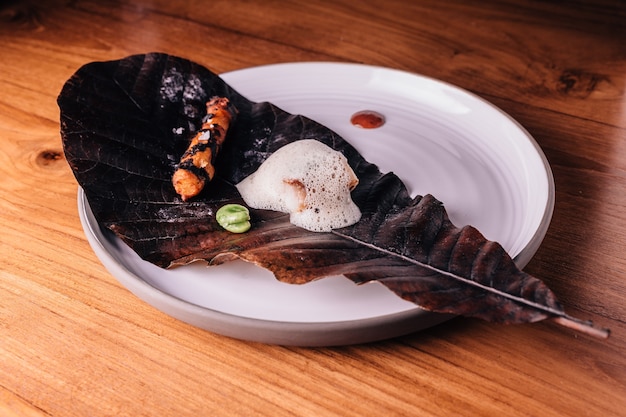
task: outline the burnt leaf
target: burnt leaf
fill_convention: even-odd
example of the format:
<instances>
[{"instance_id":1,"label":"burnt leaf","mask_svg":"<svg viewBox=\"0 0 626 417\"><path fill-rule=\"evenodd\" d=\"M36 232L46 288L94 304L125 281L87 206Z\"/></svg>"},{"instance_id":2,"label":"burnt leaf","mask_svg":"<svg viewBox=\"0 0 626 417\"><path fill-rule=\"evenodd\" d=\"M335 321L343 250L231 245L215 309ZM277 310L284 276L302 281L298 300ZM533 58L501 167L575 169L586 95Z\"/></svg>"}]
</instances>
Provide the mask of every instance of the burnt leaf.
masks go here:
<instances>
[{"instance_id":1,"label":"burnt leaf","mask_svg":"<svg viewBox=\"0 0 626 417\"><path fill-rule=\"evenodd\" d=\"M79 69L66 83L58 98L61 114L61 132L65 154L98 222L115 233L145 260L165 268L200 260L216 264L239 258L271 270L279 280L291 283L303 283L326 276L343 274L356 283L378 280L399 296L427 310L477 317L493 322L512 323L532 322L555 316L564 324L587 328L588 324L566 316L554 295L541 281L519 270L499 243L487 241L473 226L458 228L451 223L442 204L430 195L411 198L398 176L380 173L377 166L363 159L353 147L331 130L303 116L290 114L267 102L251 102L230 87L217 75L194 62L164 54L153 53L132 56L116 61L90 63ZM314 138L344 153L360 181L352 196L364 215L357 224L328 233L315 233L290 225L287 214L251 209L253 228L245 234L231 234L217 225L213 214L226 203L244 204L234 185L253 172L270 155L288 142ZM216 95L228 97L239 112L218 159L216 177L192 202L183 202L176 194L171 183L171 177L192 133L200 126L206 100Z\"/></svg>"}]
</instances>

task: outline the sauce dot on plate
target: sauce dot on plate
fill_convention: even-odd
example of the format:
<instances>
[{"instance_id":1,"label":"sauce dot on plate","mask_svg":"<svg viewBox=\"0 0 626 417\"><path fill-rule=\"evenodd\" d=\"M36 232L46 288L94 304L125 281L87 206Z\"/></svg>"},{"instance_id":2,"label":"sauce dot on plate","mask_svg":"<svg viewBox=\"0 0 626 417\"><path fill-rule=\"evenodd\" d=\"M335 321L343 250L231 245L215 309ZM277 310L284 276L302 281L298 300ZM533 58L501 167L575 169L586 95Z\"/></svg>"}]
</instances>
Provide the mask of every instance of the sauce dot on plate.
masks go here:
<instances>
[{"instance_id":1,"label":"sauce dot on plate","mask_svg":"<svg viewBox=\"0 0 626 417\"><path fill-rule=\"evenodd\" d=\"M366 110L356 112L352 115L350 120L353 125L361 128L368 129L372 129L381 127L385 123L385 119L383 115L375 111Z\"/></svg>"}]
</instances>

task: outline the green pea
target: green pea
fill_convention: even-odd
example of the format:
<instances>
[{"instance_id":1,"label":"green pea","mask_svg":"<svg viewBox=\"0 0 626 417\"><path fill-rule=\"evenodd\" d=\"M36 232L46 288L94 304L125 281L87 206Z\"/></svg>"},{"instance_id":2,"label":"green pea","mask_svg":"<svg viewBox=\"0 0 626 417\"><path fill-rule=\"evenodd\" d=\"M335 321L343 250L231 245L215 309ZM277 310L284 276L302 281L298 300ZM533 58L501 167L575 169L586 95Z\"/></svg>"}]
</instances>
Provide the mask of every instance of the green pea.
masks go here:
<instances>
[{"instance_id":1,"label":"green pea","mask_svg":"<svg viewBox=\"0 0 626 417\"><path fill-rule=\"evenodd\" d=\"M238 204L227 204L219 209L216 214L216 220L223 228L233 233L243 233L249 230L251 226L249 212L247 208Z\"/></svg>"}]
</instances>

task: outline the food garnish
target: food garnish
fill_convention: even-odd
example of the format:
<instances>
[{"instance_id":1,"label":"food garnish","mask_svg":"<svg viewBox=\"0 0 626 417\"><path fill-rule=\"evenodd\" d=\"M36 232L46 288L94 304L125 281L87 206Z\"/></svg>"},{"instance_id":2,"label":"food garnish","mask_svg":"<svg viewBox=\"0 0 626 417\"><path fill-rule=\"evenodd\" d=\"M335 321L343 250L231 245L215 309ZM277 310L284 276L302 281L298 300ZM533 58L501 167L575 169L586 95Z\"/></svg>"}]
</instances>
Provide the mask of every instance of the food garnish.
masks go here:
<instances>
[{"instance_id":1,"label":"food garnish","mask_svg":"<svg viewBox=\"0 0 626 417\"><path fill-rule=\"evenodd\" d=\"M196 63L169 55L153 53L107 62L93 62L82 67L66 83L57 100L61 110L61 131L66 158L87 198L95 219L132 248L142 259L165 268L203 260L213 265L239 258L271 270L278 280L296 285L340 273L357 284L376 280L401 297L428 311L476 317L495 323L519 324L549 319L597 337L608 337L609 331L568 315L546 283L520 270L501 245L488 240L473 226L458 227L451 223L442 203L430 195L412 197L401 180L392 173L381 173L377 166L363 158L348 142L326 127L306 117L291 114L270 103L250 101L227 85L220 77ZM244 203L235 185L259 169L265 160L289 143L312 138L343 154L360 182L350 195L362 213L358 223L320 234L290 224L289 215L271 210L251 209L252 227L246 234L231 234L215 222L214 215L222 205ZM215 163L215 177L192 201L183 202L170 182L180 156L188 144L183 131L195 131L202 121L205 103L213 96L226 97L238 109L237 122L232 126Z\"/></svg>"},{"instance_id":2,"label":"food garnish","mask_svg":"<svg viewBox=\"0 0 626 417\"><path fill-rule=\"evenodd\" d=\"M227 204L219 209L216 214L216 220L220 226L233 233L246 233L251 227L249 210L245 206L237 204Z\"/></svg>"}]
</instances>

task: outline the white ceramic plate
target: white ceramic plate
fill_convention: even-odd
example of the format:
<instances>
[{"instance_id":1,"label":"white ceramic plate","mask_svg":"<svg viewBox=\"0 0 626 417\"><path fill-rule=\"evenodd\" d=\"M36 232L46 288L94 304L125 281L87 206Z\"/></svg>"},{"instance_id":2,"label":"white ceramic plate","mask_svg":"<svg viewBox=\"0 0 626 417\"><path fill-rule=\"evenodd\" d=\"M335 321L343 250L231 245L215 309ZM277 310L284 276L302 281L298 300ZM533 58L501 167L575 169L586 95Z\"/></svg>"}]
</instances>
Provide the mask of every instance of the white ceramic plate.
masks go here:
<instances>
[{"instance_id":1,"label":"white ceramic plate","mask_svg":"<svg viewBox=\"0 0 626 417\"><path fill-rule=\"evenodd\" d=\"M433 79L391 69L353 64L325 63L287 63L239 70L221 75L226 82L253 101L270 101L289 112L305 115L333 129L360 151L365 158L378 164L383 172L394 171L414 194L431 193L445 203L451 219L456 225L473 224L490 239L499 241L523 268L538 248L548 228L554 204L554 182L546 158L532 137L514 120L489 103L466 91ZM110 232L102 231L93 217L83 192L79 190L79 212L87 237L96 254L110 272L135 295L169 315L199 327L231 337L274 344L318 346L361 343L398 336L426 328L446 320L448 316L426 312L398 298L377 282L358 286L343 277L331 277L300 286L278 283L269 272L242 262L235 262L215 267L206 267L199 264L164 270L142 260ZM374 110L386 116L386 123L380 128L368 130L352 126L350 116L360 110Z\"/></svg>"}]
</instances>

